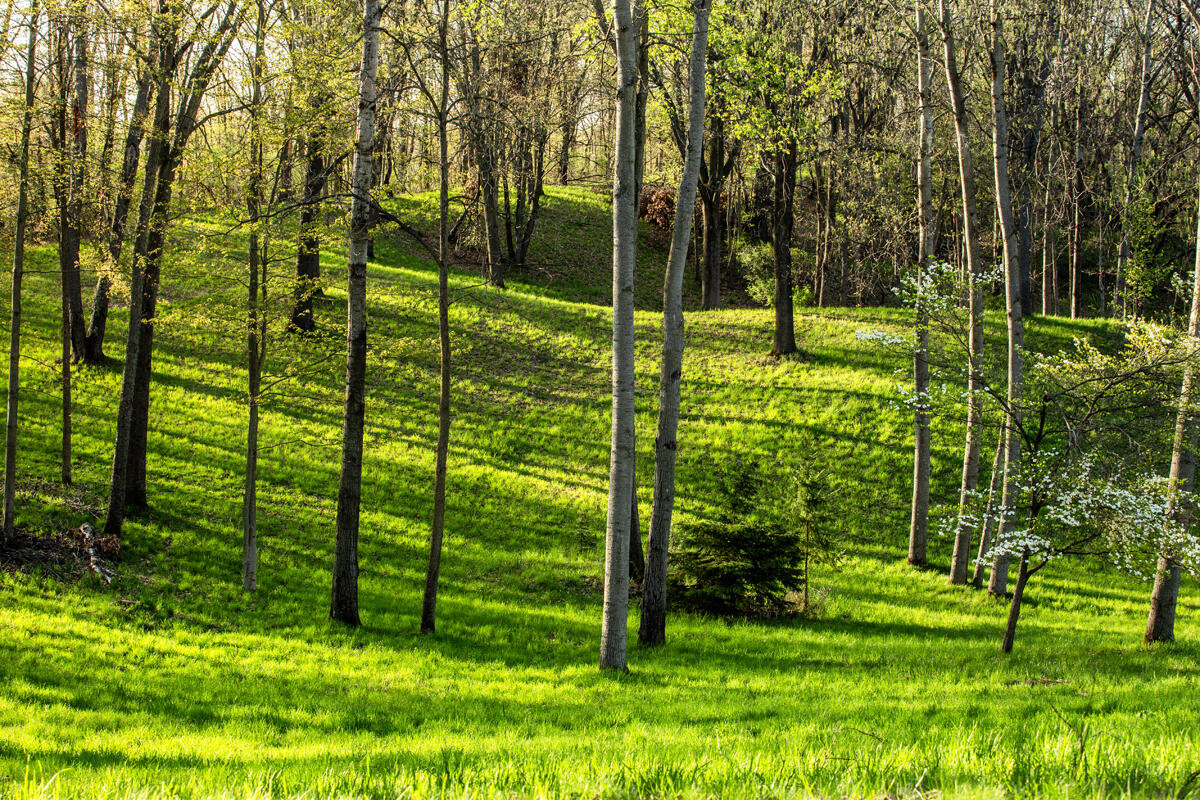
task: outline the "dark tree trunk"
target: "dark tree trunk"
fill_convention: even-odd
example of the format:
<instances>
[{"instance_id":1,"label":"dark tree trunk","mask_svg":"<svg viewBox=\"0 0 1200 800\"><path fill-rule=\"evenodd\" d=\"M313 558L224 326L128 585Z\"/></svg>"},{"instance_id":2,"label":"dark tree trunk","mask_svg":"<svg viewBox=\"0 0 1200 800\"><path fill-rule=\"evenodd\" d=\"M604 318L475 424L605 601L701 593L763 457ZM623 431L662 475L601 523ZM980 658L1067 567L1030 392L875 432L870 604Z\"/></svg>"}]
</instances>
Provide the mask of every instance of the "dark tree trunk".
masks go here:
<instances>
[{"instance_id":1,"label":"dark tree trunk","mask_svg":"<svg viewBox=\"0 0 1200 800\"><path fill-rule=\"evenodd\" d=\"M1002 647L1003 653L1012 653L1016 629L1020 613L1024 590L1029 576L1029 552L1027 548L1022 552L1016 583L1011 601Z\"/></svg>"},{"instance_id":2,"label":"dark tree trunk","mask_svg":"<svg viewBox=\"0 0 1200 800\"><path fill-rule=\"evenodd\" d=\"M315 330L315 320L313 312L313 297L320 295L320 242L319 219L327 178L327 166L325 158L326 137L323 132L325 122L323 118L310 132L306 142L306 164L303 200L299 217L299 238L296 261L296 282L293 293L293 303L290 324L294 330L308 333ZM313 101L314 108L323 108L328 100L322 96Z\"/></svg>"},{"instance_id":3,"label":"dark tree trunk","mask_svg":"<svg viewBox=\"0 0 1200 800\"><path fill-rule=\"evenodd\" d=\"M791 249L794 220L794 202L797 159L797 149L795 141L791 141L772 157L773 174L771 236L773 248L775 279L774 306L774 333L772 355L781 356L797 352L794 333L792 268Z\"/></svg>"}]
</instances>

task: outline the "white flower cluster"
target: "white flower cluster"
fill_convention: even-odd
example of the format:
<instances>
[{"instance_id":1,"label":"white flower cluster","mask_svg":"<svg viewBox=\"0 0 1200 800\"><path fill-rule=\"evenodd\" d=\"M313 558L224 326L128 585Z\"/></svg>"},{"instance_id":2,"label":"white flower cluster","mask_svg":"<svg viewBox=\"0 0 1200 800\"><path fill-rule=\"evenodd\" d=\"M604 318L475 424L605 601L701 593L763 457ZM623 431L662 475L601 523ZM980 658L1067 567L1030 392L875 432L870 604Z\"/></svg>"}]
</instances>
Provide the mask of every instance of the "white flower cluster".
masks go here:
<instances>
[{"instance_id":1,"label":"white flower cluster","mask_svg":"<svg viewBox=\"0 0 1200 800\"><path fill-rule=\"evenodd\" d=\"M856 337L859 341L872 342L876 342L887 347L897 347L912 348L912 342L910 338L885 331L877 329L861 329L856 331Z\"/></svg>"}]
</instances>

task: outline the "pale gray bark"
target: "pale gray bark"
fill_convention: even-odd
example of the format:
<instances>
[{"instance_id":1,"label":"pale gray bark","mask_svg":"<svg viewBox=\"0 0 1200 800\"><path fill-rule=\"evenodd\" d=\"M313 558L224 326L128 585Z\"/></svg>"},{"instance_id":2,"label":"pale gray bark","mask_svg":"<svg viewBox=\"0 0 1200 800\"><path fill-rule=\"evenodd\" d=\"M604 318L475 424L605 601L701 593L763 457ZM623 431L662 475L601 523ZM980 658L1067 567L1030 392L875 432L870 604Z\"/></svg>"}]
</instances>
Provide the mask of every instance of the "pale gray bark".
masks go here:
<instances>
[{"instance_id":1,"label":"pale gray bark","mask_svg":"<svg viewBox=\"0 0 1200 800\"><path fill-rule=\"evenodd\" d=\"M963 212L963 231L967 273L970 284L967 418L959 509L950 577L950 584L966 584L971 555L971 534L969 520L969 508L978 484L982 402L980 381L983 341L983 256L980 249L974 164L970 141L969 114L963 94L957 62L956 46L947 0L939 0L940 24L945 50L945 68L955 123Z\"/></svg>"},{"instance_id":2,"label":"pale gray bark","mask_svg":"<svg viewBox=\"0 0 1200 800\"><path fill-rule=\"evenodd\" d=\"M1013 213L1009 176L1008 124L1004 92L1007 55L999 0L991 0L992 34L992 83L993 139L996 199L1003 241L1007 328L1007 348L1008 378L1005 432L1006 441L999 541L1013 530L1019 498L1019 480L1021 449L1020 428L1022 419L1023 371L1023 322L1020 289L1020 271L1017 257L1018 234ZM989 594L1006 595L1009 569L1009 557L998 553L994 560L989 585Z\"/></svg>"},{"instance_id":3,"label":"pale gray bark","mask_svg":"<svg viewBox=\"0 0 1200 800\"><path fill-rule=\"evenodd\" d=\"M20 336L22 320L22 283L24 266L25 240L28 218L29 156L33 113L39 4L34 0L30 12L25 69L25 89L19 155L18 195L15 224L10 321L10 344L6 412L6 437L4 479L3 525L0 537L7 542L14 533L16 464L17 460L20 351Z\"/></svg>"},{"instance_id":4,"label":"pale gray bark","mask_svg":"<svg viewBox=\"0 0 1200 800\"><path fill-rule=\"evenodd\" d=\"M691 234L703 146L707 39L710 7L708 0L693 0L694 23L689 66L689 114L684 169L679 186L664 288L663 350L660 374L658 427L655 443L655 473L653 507L648 542L648 556L643 590L639 642L643 644L662 644L665 640L666 576L675 491L675 466L677 450L677 434L680 410L684 320L682 302L682 288Z\"/></svg>"},{"instance_id":5,"label":"pale gray bark","mask_svg":"<svg viewBox=\"0 0 1200 800\"><path fill-rule=\"evenodd\" d=\"M359 626L358 593L358 536L362 470L367 342L366 281L367 252L372 218L371 191L373 180L373 149L375 136L381 7L380 0L364 0L362 57L360 66L358 116L352 186L353 195L349 241L348 280L347 363L342 452L338 497L334 564L330 617L349 626Z\"/></svg>"},{"instance_id":6,"label":"pale gray bark","mask_svg":"<svg viewBox=\"0 0 1200 800\"><path fill-rule=\"evenodd\" d=\"M634 321L634 281L638 212L636 123L638 86L638 33L631 14L630 0L613 0L612 32L617 56L617 108L614 162L613 203L613 343L612 366L612 422L606 540L604 598L602 622L600 668L626 669L626 649L629 584L628 567L635 444L634 390L635 382Z\"/></svg>"},{"instance_id":7,"label":"pale gray bark","mask_svg":"<svg viewBox=\"0 0 1200 800\"><path fill-rule=\"evenodd\" d=\"M933 128L933 113L931 91L931 61L922 0L916 0L916 29L918 60L918 96L920 115L917 172L919 225L917 277L918 290L915 310L916 344L914 352L914 461L908 563L915 566L924 566L927 562L930 461L930 428L928 404L929 376L928 354L929 340L928 314L923 296L926 271L930 263L934 244L932 170Z\"/></svg>"}]
</instances>

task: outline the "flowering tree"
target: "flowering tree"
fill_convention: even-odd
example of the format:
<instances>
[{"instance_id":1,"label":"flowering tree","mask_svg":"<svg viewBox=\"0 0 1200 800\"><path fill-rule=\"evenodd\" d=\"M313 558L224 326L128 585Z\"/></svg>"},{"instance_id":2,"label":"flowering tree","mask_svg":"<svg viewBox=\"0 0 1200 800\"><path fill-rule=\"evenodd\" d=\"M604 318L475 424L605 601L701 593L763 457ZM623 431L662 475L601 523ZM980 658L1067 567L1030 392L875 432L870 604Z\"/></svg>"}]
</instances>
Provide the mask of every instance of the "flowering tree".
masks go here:
<instances>
[{"instance_id":1,"label":"flowering tree","mask_svg":"<svg viewBox=\"0 0 1200 800\"><path fill-rule=\"evenodd\" d=\"M1134 575L1152 575L1157 552L1171 552L1176 563L1193 572L1200 566L1200 543L1184 515L1169 513L1169 481L1144 468L1168 451L1169 428L1164 423L1175 403L1180 372L1198 354L1177 331L1140 320L1122 327L1114 347L1103 349L1090 340L1076 339L1072 349L1052 355L1027 354L1020 406L1011 403L999 370L980 363L974 382L993 414L1020 439L1020 462L1010 466L1016 484L1012 499L997 511L959 508L957 527L1003 523L991 555L1020 562L1002 649L1011 652L1027 581L1050 561L1067 556L1101 558ZM896 289L907 305L920 301L929 312L931 327L939 333L930 348L930 362L946 381L965 371L968 332L963 324L963 284L952 266L933 264ZM880 331L861 331L858 337L911 354L912 339ZM932 410L939 393L931 391L921 396L907 395L905 401ZM1174 487L1178 502L1187 505L1191 498Z\"/></svg>"}]
</instances>

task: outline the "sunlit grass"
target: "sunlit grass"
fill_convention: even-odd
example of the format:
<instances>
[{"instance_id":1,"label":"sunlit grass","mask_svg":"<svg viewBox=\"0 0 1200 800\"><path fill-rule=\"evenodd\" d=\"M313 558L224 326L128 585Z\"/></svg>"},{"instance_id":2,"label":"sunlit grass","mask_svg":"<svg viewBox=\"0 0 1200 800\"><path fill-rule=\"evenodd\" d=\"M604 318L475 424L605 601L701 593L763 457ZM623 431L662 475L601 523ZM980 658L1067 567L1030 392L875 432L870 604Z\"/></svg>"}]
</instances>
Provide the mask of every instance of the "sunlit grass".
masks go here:
<instances>
[{"instance_id":1,"label":"sunlit grass","mask_svg":"<svg viewBox=\"0 0 1200 800\"><path fill-rule=\"evenodd\" d=\"M149 465L152 510L129 521L119 577L112 586L26 574L0 576L0 795L16 797L604 797L915 796L935 791L958 797L1176 795L1200 766L1194 723L1200 715L1196 586L1184 586L1176 647L1146 649L1140 645L1149 587L1092 565L1056 563L1031 588L1013 656L998 652L1005 607L980 593L946 586L950 541L931 542L934 569L917 573L904 566L911 456L909 415L893 401L903 362L854 337L859 327L907 325L903 311L878 309L803 312L797 320L804 359L770 360L770 312L748 309L688 315L677 507L682 520L706 514L717 497L715 465L741 453L791 462L804 454L825 464L837 489L849 557L839 571L815 578L823 609L814 618L730 623L673 615L666 648L631 650L629 676L596 670L608 452L609 309L570 299L602 300L603 276L516 274L507 292L483 289L467 270L454 277L454 419L438 634L416 636L431 504L436 408L435 276L428 264L381 239L371 274L369 391L360 554L363 628L353 632L327 622L343 379L344 295L337 242L325 260L332 277L317 310L324 335L299 343L275 334L268 370L296 372L270 395L264 410L260 497L260 591L251 597L240 591L240 492L245 419L237 253L245 242L215 236L222 226L187 223L174 234L156 353ZM19 524L39 532L81 524L90 515L66 507L57 488L57 284L36 273L28 283ZM83 369L76 374L76 506L102 510L120 369ZM638 314L639 499L648 520L660 334L658 317L648 309ZM940 417L934 427L934 496L942 504L955 498L962 422ZM1097 324L1034 320L1030 346L1056 349ZM663 265L648 256L640 278L651 310ZM114 312L109 351L119 353L127 316ZM545 230L567 230L550 205ZM576 198L594 228L605 218ZM53 253L40 249L32 260L45 269Z\"/></svg>"}]
</instances>

